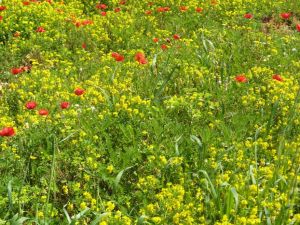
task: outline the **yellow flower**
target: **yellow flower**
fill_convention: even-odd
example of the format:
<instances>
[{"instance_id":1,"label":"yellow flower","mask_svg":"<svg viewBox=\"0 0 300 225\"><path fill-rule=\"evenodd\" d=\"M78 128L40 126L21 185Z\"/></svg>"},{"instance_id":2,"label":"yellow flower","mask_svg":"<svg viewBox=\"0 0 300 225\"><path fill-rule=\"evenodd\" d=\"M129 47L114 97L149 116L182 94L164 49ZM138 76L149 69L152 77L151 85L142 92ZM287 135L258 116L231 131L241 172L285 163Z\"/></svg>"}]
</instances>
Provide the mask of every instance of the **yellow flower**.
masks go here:
<instances>
[{"instance_id":1,"label":"yellow flower","mask_svg":"<svg viewBox=\"0 0 300 225\"><path fill-rule=\"evenodd\" d=\"M160 222L162 221L161 217L157 217L159 216L155 217L152 217L151 220L156 224L162 223Z\"/></svg>"},{"instance_id":2,"label":"yellow flower","mask_svg":"<svg viewBox=\"0 0 300 225\"><path fill-rule=\"evenodd\" d=\"M110 212L114 210L115 206L115 204L113 202L109 201L106 203L106 210Z\"/></svg>"},{"instance_id":3,"label":"yellow flower","mask_svg":"<svg viewBox=\"0 0 300 225\"><path fill-rule=\"evenodd\" d=\"M110 164L111 165L107 166L106 170L110 173L112 173L114 170L114 166Z\"/></svg>"},{"instance_id":4,"label":"yellow flower","mask_svg":"<svg viewBox=\"0 0 300 225\"><path fill-rule=\"evenodd\" d=\"M32 155L30 155L30 159L33 160L37 159L38 158Z\"/></svg>"},{"instance_id":5,"label":"yellow flower","mask_svg":"<svg viewBox=\"0 0 300 225\"><path fill-rule=\"evenodd\" d=\"M87 208L87 204L85 202L81 202L80 205L80 209L84 210L85 209Z\"/></svg>"}]
</instances>

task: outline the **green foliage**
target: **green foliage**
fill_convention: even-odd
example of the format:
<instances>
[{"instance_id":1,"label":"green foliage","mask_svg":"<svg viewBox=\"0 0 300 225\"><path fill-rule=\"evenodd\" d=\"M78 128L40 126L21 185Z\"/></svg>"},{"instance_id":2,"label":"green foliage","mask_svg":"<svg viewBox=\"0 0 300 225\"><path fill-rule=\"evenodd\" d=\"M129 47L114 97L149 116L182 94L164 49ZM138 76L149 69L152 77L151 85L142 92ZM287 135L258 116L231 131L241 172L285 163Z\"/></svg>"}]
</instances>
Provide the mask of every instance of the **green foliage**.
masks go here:
<instances>
[{"instance_id":1,"label":"green foliage","mask_svg":"<svg viewBox=\"0 0 300 225\"><path fill-rule=\"evenodd\" d=\"M300 224L299 171L300 132L299 128L300 8L298 1L240 1L236 0L208 1L168 1L162 0L147 2L130 0L92 1L85 0L43 1L0 0L0 6L7 7L0 11L0 179L0 224L115 224L215 224L279 224ZM36 106L28 108L27 102L35 102ZM41 115L41 109L46 109L49 115ZM283 12L289 13L287 20L282 17ZM245 13L251 13L252 19L245 18ZM15 133L9 133L7 128L13 128ZM85 91L78 93L79 88Z\"/></svg>"}]
</instances>

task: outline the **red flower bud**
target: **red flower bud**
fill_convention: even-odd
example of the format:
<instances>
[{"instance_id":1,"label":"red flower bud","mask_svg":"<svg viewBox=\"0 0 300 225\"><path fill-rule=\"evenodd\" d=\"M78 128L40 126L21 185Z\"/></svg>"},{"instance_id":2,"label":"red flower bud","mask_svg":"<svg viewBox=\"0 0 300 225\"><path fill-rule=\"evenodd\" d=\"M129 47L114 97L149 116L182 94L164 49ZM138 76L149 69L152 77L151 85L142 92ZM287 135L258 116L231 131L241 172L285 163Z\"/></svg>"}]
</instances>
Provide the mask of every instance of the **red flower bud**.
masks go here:
<instances>
[{"instance_id":1,"label":"red flower bud","mask_svg":"<svg viewBox=\"0 0 300 225\"><path fill-rule=\"evenodd\" d=\"M27 102L25 105L26 108L30 110L34 109L35 107L36 109L37 103L33 101L29 101L31 102Z\"/></svg>"},{"instance_id":2,"label":"red flower bud","mask_svg":"<svg viewBox=\"0 0 300 225\"><path fill-rule=\"evenodd\" d=\"M43 116L47 116L49 114L48 110L44 109L41 109L38 111L39 115Z\"/></svg>"},{"instance_id":3,"label":"red flower bud","mask_svg":"<svg viewBox=\"0 0 300 225\"><path fill-rule=\"evenodd\" d=\"M70 107L70 103L68 102L62 102L60 105L61 109L66 109Z\"/></svg>"},{"instance_id":4,"label":"red flower bud","mask_svg":"<svg viewBox=\"0 0 300 225\"><path fill-rule=\"evenodd\" d=\"M76 88L78 89L75 89L74 94L75 92L75 95L79 96L84 94L85 92L85 90L80 88Z\"/></svg>"},{"instance_id":5,"label":"red flower bud","mask_svg":"<svg viewBox=\"0 0 300 225\"><path fill-rule=\"evenodd\" d=\"M283 81L283 78L278 74L274 74L272 77L273 79L281 82Z\"/></svg>"},{"instance_id":6,"label":"red flower bud","mask_svg":"<svg viewBox=\"0 0 300 225\"><path fill-rule=\"evenodd\" d=\"M1 130L0 131L0 136L14 136L15 134L14 128L12 127L5 127Z\"/></svg>"},{"instance_id":7,"label":"red flower bud","mask_svg":"<svg viewBox=\"0 0 300 225\"><path fill-rule=\"evenodd\" d=\"M248 81L245 75L243 74L239 75L238 74L235 78L236 81L240 83L246 83Z\"/></svg>"}]
</instances>

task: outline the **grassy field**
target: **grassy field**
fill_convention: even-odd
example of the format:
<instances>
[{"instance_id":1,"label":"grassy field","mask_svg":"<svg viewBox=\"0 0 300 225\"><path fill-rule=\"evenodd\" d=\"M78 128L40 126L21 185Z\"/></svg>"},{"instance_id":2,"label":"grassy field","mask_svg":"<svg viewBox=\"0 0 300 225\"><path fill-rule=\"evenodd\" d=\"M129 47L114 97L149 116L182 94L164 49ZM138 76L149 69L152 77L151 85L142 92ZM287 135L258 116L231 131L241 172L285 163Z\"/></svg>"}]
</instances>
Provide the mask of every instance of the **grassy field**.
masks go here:
<instances>
[{"instance_id":1,"label":"grassy field","mask_svg":"<svg viewBox=\"0 0 300 225\"><path fill-rule=\"evenodd\" d=\"M135 0L27 0L0 0L0 224L22 225L55 224L128 225L132 224L229 225L295 225L300 224L300 59L300 0L176 0L139 1Z\"/></svg>"}]
</instances>

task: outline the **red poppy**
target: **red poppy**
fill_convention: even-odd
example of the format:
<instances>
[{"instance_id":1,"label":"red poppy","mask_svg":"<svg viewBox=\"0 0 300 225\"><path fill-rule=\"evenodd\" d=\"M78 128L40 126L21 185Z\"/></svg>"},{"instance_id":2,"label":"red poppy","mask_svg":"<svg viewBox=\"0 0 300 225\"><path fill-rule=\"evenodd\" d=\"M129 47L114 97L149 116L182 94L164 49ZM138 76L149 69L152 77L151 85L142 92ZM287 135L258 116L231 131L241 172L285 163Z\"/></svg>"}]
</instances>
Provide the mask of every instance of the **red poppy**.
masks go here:
<instances>
[{"instance_id":1,"label":"red poppy","mask_svg":"<svg viewBox=\"0 0 300 225\"><path fill-rule=\"evenodd\" d=\"M12 74L15 75L19 74L23 72L22 68L12 68L11 71Z\"/></svg>"},{"instance_id":2,"label":"red poppy","mask_svg":"<svg viewBox=\"0 0 300 225\"><path fill-rule=\"evenodd\" d=\"M85 92L85 90L80 88L76 88L74 92L75 94L75 95L79 96L84 94Z\"/></svg>"},{"instance_id":3,"label":"red poppy","mask_svg":"<svg viewBox=\"0 0 300 225\"><path fill-rule=\"evenodd\" d=\"M27 72L31 70L31 66L21 66L20 69L22 69L23 72Z\"/></svg>"},{"instance_id":4,"label":"red poppy","mask_svg":"<svg viewBox=\"0 0 300 225\"><path fill-rule=\"evenodd\" d=\"M148 63L147 59L146 59L144 54L141 52L137 52L135 56L135 60L141 64L147 64Z\"/></svg>"},{"instance_id":5,"label":"red poppy","mask_svg":"<svg viewBox=\"0 0 300 225\"><path fill-rule=\"evenodd\" d=\"M252 19L253 17L254 16L250 13L246 13L245 15L244 13L244 18L248 19Z\"/></svg>"},{"instance_id":6,"label":"red poppy","mask_svg":"<svg viewBox=\"0 0 300 225\"><path fill-rule=\"evenodd\" d=\"M153 42L157 43L159 40L158 38L153 38Z\"/></svg>"},{"instance_id":7,"label":"red poppy","mask_svg":"<svg viewBox=\"0 0 300 225\"><path fill-rule=\"evenodd\" d=\"M248 81L245 75L241 74L242 75L237 75L235 78L236 81L240 83L244 83Z\"/></svg>"},{"instance_id":8,"label":"red poppy","mask_svg":"<svg viewBox=\"0 0 300 225\"><path fill-rule=\"evenodd\" d=\"M0 131L0 136L14 136L15 134L14 128L12 127L5 127L1 130Z\"/></svg>"},{"instance_id":9,"label":"red poppy","mask_svg":"<svg viewBox=\"0 0 300 225\"><path fill-rule=\"evenodd\" d=\"M107 14L107 13L103 11L100 13L102 16L106 16Z\"/></svg>"},{"instance_id":10,"label":"red poppy","mask_svg":"<svg viewBox=\"0 0 300 225\"><path fill-rule=\"evenodd\" d=\"M272 77L273 79L281 82L283 81L283 78L278 74L274 74Z\"/></svg>"},{"instance_id":11,"label":"red poppy","mask_svg":"<svg viewBox=\"0 0 300 225\"><path fill-rule=\"evenodd\" d=\"M43 116L47 116L49 113L47 109L41 109L38 111L39 115Z\"/></svg>"},{"instance_id":12,"label":"red poppy","mask_svg":"<svg viewBox=\"0 0 300 225\"><path fill-rule=\"evenodd\" d=\"M111 55L113 58L117 57L119 54L115 52L112 52Z\"/></svg>"},{"instance_id":13,"label":"red poppy","mask_svg":"<svg viewBox=\"0 0 300 225\"><path fill-rule=\"evenodd\" d=\"M184 12L188 10L188 7L186 6L180 6L179 8L181 12Z\"/></svg>"},{"instance_id":14,"label":"red poppy","mask_svg":"<svg viewBox=\"0 0 300 225\"><path fill-rule=\"evenodd\" d=\"M75 26L78 27L80 27L82 25L81 22L77 21L76 23L75 21Z\"/></svg>"},{"instance_id":15,"label":"red poppy","mask_svg":"<svg viewBox=\"0 0 300 225\"><path fill-rule=\"evenodd\" d=\"M27 109L31 110L35 108L36 108L37 104L37 103L33 101L30 101L26 103L25 106Z\"/></svg>"},{"instance_id":16,"label":"red poppy","mask_svg":"<svg viewBox=\"0 0 300 225\"><path fill-rule=\"evenodd\" d=\"M146 10L145 13L147 15L151 15L152 13L152 11L150 10Z\"/></svg>"},{"instance_id":17,"label":"red poppy","mask_svg":"<svg viewBox=\"0 0 300 225\"><path fill-rule=\"evenodd\" d=\"M85 20L81 22L82 25L86 25L93 24L93 21L91 20Z\"/></svg>"},{"instance_id":18,"label":"red poppy","mask_svg":"<svg viewBox=\"0 0 300 225\"><path fill-rule=\"evenodd\" d=\"M46 31L45 30L44 28L40 26L40 28L39 26L36 30L36 32L42 33Z\"/></svg>"},{"instance_id":19,"label":"red poppy","mask_svg":"<svg viewBox=\"0 0 300 225\"><path fill-rule=\"evenodd\" d=\"M62 102L60 105L61 109L66 109L70 107L70 103L68 102Z\"/></svg>"},{"instance_id":20,"label":"red poppy","mask_svg":"<svg viewBox=\"0 0 300 225\"><path fill-rule=\"evenodd\" d=\"M169 47L165 44L162 44L161 47L162 50L167 50L168 48Z\"/></svg>"},{"instance_id":21,"label":"red poppy","mask_svg":"<svg viewBox=\"0 0 300 225\"><path fill-rule=\"evenodd\" d=\"M157 12L164 12L164 7L159 7L158 9L157 7Z\"/></svg>"},{"instance_id":22,"label":"red poppy","mask_svg":"<svg viewBox=\"0 0 300 225\"><path fill-rule=\"evenodd\" d=\"M17 31L13 34L14 37L18 37L22 34L21 33Z\"/></svg>"},{"instance_id":23,"label":"red poppy","mask_svg":"<svg viewBox=\"0 0 300 225\"><path fill-rule=\"evenodd\" d=\"M300 32L300 24L297 24L296 27L297 31Z\"/></svg>"},{"instance_id":24,"label":"red poppy","mask_svg":"<svg viewBox=\"0 0 300 225\"><path fill-rule=\"evenodd\" d=\"M107 5L98 3L96 6L97 9L102 9L103 10L108 8L108 6Z\"/></svg>"},{"instance_id":25,"label":"red poppy","mask_svg":"<svg viewBox=\"0 0 300 225\"><path fill-rule=\"evenodd\" d=\"M6 10L6 6L0 6L0 11Z\"/></svg>"},{"instance_id":26,"label":"red poppy","mask_svg":"<svg viewBox=\"0 0 300 225\"><path fill-rule=\"evenodd\" d=\"M170 7L159 7L158 9L157 7L157 12L165 12L170 11Z\"/></svg>"},{"instance_id":27,"label":"red poppy","mask_svg":"<svg viewBox=\"0 0 300 225\"><path fill-rule=\"evenodd\" d=\"M211 4L213 5L217 5L218 3L218 1L216 0L211 0Z\"/></svg>"},{"instance_id":28,"label":"red poppy","mask_svg":"<svg viewBox=\"0 0 300 225\"><path fill-rule=\"evenodd\" d=\"M121 55L121 54L114 52L111 54L114 59L119 62L125 61L124 60L124 56Z\"/></svg>"},{"instance_id":29,"label":"red poppy","mask_svg":"<svg viewBox=\"0 0 300 225\"><path fill-rule=\"evenodd\" d=\"M116 13L121 11L121 8L117 7L119 8L115 8L114 11Z\"/></svg>"},{"instance_id":30,"label":"red poppy","mask_svg":"<svg viewBox=\"0 0 300 225\"><path fill-rule=\"evenodd\" d=\"M26 1L25 2L24 0L23 5L27 5L26 6L30 4L30 2Z\"/></svg>"},{"instance_id":31,"label":"red poppy","mask_svg":"<svg viewBox=\"0 0 300 225\"><path fill-rule=\"evenodd\" d=\"M86 47L86 43L82 43L82 48L85 49L86 49L87 45Z\"/></svg>"},{"instance_id":32,"label":"red poppy","mask_svg":"<svg viewBox=\"0 0 300 225\"><path fill-rule=\"evenodd\" d=\"M200 7L196 7L196 9L195 9L197 13L200 13L204 10Z\"/></svg>"},{"instance_id":33,"label":"red poppy","mask_svg":"<svg viewBox=\"0 0 300 225\"><path fill-rule=\"evenodd\" d=\"M173 36L174 40L179 40L180 38L181 37L177 34L174 34Z\"/></svg>"},{"instance_id":34,"label":"red poppy","mask_svg":"<svg viewBox=\"0 0 300 225\"><path fill-rule=\"evenodd\" d=\"M291 17L291 13L284 12L286 13L281 13L280 15L282 19L286 20L290 18Z\"/></svg>"}]
</instances>

